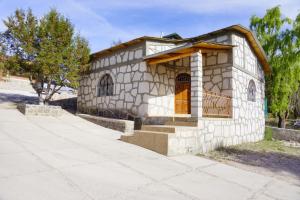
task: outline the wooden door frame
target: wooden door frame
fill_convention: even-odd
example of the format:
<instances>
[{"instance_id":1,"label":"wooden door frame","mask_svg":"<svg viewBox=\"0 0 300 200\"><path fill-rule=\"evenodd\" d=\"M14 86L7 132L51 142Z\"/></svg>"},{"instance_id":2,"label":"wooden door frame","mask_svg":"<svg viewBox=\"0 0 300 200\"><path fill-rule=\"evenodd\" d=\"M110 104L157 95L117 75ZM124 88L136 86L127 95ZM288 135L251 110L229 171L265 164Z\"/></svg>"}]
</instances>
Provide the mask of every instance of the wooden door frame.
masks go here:
<instances>
[{"instance_id":1,"label":"wooden door frame","mask_svg":"<svg viewBox=\"0 0 300 200\"><path fill-rule=\"evenodd\" d=\"M191 114L191 75L187 73L182 73L178 74L175 78L175 82L174 97L174 113L177 114ZM176 89L178 85L176 85L180 83L189 83L188 92L187 100L188 102L188 109L187 113L176 113ZM184 75L188 75L189 79L189 81L179 81L178 78L179 76L183 76Z\"/></svg>"}]
</instances>

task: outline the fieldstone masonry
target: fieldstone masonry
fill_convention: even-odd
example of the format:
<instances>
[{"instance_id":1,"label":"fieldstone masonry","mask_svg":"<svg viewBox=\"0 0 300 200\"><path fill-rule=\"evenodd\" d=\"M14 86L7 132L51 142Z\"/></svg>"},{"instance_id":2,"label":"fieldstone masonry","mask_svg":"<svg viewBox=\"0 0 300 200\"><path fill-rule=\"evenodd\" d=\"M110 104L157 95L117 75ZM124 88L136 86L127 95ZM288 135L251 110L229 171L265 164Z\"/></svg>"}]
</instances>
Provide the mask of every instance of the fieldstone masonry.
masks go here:
<instances>
[{"instance_id":1,"label":"fieldstone masonry","mask_svg":"<svg viewBox=\"0 0 300 200\"><path fill-rule=\"evenodd\" d=\"M232 66L230 58L229 60L231 53L229 52L220 52L216 51L205 55L204 59L203 68L203 85L204 91L208 91L229 96L232 96Z\"/></svg>"},{"instance_id":2,"label":"fieldstone masonry","mask_svg":"<svg viewBox=\"0 0 300 200\"><path fill-rule=\"evenodd\" d=\"M130 46L109 54L103 55L92 63L92 70L90 74L81 77L78 95L78 111L84 113L91 113L114 118L135 120L139 118L141 122L148 117L174 117L175 80L177 75L181 73L187 73L191 75L191 115L199 120L197 127L182 127L177 129L175 134L169 135L168 144L168 155L205 152L221 146L226 146L248 142L257 141L263 138L264 130L264 72L256 56L253 52L247 40L243 35L233 32L229 33L206 37L205 41L237 45L231 50L213 50L202 52L197 52L188 57L156 65L149 65L143 60L144 56L167 50L182 45L149 41L143 42L139 45ZM202 116L202 94L206 91L232 96L232 118L207 118ZM107 73L112 77L114 84L114 95L97 97L97 89L100 78ZM248 85L250 80L254 80L256 87L256 102L247 101Z\"/></svg>"},{"instance_id":3,"label":"fieldstone masonry","mask_svg":"<svg viewBox=\"0 0 300 200\"><path fill-rule=\"evenodd\" d=\"M177 45L170 43L157 42L151 41L147 41L146 44L146 52L147 50L146 54L149 55L157 53L171 49L177 47Z\"/></svg>"}]
</instances>

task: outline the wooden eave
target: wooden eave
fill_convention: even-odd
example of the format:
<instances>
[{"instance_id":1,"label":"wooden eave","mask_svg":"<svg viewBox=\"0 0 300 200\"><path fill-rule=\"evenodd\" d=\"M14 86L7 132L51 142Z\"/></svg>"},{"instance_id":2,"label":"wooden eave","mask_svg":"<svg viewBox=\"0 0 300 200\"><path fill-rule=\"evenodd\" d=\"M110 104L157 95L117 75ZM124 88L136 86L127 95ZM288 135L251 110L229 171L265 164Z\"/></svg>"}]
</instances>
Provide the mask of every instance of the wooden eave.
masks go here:
<instances>
[{"instance_id":1,"label":"wooden eave","mask_svg":"<svg viewBox=\"0 0 300 200\"><path fill-rule=\"evenodd\" d=\"M233 45L221 44L215 43L205 42L201 42L191 43L187 43L184 45L165 51L154 54L147 56L144 57L144 60L149 64L157 64L166 62L179 59L190 56L194 53L199 51L204 52L212 50L228 50L233 48L234 46Z\"/></svg>"}]
</instances>

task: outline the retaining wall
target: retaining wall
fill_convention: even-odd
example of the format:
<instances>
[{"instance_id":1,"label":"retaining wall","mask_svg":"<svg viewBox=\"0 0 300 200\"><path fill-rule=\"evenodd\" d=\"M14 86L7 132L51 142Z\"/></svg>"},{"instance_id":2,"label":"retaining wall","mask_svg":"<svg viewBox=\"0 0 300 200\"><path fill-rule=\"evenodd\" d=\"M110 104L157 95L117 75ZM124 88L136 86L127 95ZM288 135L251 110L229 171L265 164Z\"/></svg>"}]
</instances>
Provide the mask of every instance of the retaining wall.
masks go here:
<instances>
[{"instance_id":1,"label":"retaining wall","mask_svg":"<svg viewBox=\"0 0 300 200\"><path fill-rule=\"evenodd\" d=\"M94 123L104 127L108 128L122 132L126 134L132 134L134 130L134 121L124 120L108 118L101 117L84 114L78 114L78 116L83 118Z\"/></svg>"}]
</instances>

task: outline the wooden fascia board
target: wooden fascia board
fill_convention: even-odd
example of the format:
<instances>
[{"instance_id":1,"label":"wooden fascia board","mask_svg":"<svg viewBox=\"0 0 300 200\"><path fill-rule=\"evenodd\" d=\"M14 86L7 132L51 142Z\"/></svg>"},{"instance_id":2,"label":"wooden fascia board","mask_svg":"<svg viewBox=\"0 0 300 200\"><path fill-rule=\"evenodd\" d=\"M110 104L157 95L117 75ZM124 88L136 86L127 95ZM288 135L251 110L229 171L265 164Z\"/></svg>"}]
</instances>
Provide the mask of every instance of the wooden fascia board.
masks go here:
<instances>
[{"instance_id":1,"label":"wooden fascia board","mask_svg":"<svg viewBox=\"0 0 300 200\"><path fill-rule=\"evenodd\" d=\"M191 54L195 53L192 51L187 53L182 53L178 55L174 56L167 57L157 58L151 58L146 62L150 65L162 63L174 60L180 59L182 58L191 56Z\"/></svg>"}]
</instances>

